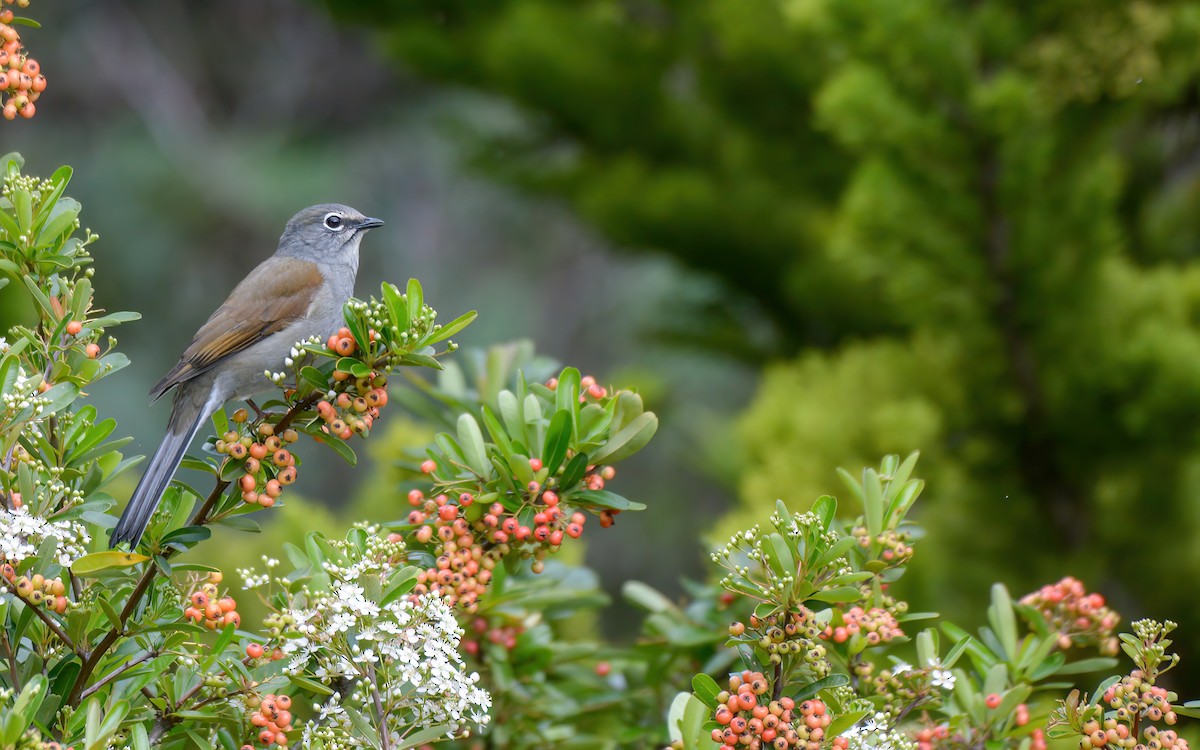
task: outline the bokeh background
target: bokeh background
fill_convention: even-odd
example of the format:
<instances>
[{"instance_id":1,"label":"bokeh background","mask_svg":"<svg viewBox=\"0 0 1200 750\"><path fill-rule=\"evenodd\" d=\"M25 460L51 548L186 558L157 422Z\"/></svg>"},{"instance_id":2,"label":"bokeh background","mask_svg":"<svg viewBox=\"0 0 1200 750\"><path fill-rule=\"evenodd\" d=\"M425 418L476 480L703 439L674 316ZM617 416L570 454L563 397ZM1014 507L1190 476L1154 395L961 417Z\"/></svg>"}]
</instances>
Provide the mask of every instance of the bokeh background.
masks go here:
<instances>
[{"instance_id":1,"label":"bokeh background","mask_svg":"<svg viewBox=\"0 0 1200 750\"><path fill-rule=\"evenodd\" d=\"M1153 615L1182 621L1180 652L1192 661L1200 619L1200 439L1200 6L1188 2L952 0L532 0L290 1L35 2L42 29L24 35L51 83L34 120L0 127L0 149L22 151L32 174L71 164L85 223L98 232L96 292L102 304L146 316L120 334L134 365L92 395L148 453L159 437L168 407L147 408L145 394L236 280L271 251L283 223L300 206L336 199L389 221L365 242L358 292L417 275L443 316L478 309L464 347L530 337L542 353L611 382L638 385L664 422L659 437L619 476L620 491L651 506L588 542L587 557L611 591L632 577L677 594L680 576L703 577L706 544L767 515L777 497L801 508L822 492L840 493L835 467L857 470L888 453L920 450L928 488L918 517L928 527L903 594L972 625L994 579L1018 593L1070 573L1106 594L1127 619ZM258 542L229 537L229 560L239 563L316 523L332 530L358 516L398 517L389 463L421 430L398 418L358 472L329 459L303 475L298 494ZM604 626L619 638L634 631L628 611L617 607Z\"/></svg>"}]
</instances>

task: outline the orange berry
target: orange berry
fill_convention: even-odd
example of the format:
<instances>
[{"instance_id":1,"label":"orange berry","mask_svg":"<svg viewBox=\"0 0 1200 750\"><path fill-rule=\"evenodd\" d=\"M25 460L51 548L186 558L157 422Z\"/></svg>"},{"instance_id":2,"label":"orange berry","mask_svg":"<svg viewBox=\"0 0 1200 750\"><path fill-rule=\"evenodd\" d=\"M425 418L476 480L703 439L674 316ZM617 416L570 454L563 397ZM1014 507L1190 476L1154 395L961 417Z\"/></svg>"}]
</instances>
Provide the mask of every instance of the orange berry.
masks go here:
<instances>
[{"instance_id":1,"label":"orange berry","mask_svg":"<svg viewBox=\"0 0 1200 750\"><path fill-rule=\"evenodd\" d=\"M95 343L91 343L87 345L85 352L87 357L91 359L96 359L100 354L101 349L99 345ZM20 111L21 116L28 119L34 115L34 105L28 102Z\"/></svg>"},{"instance_id":2,"label":"orange berry","mask_svg":"<svg viewBox=\"0 0 1200 750\"><path fill-rule=\"evenodd\" d=\"M275 498L265 494L263 494L258 496L257 501L259 505L265 508L269 508L273 506L276 502Z\"/></svg>"},{"instance_id":3,"label":"orange berry","mask_svg":"<svg viewBox=\"0 0 1200 750\"><path fill-rule=\"evenodd\" d=\"M261 658L263 656L264 650L261 644L256 643L252 643L246 646L246 653L248 657L255 659Z\"/></svg>"},{"instance_id":4,"label":"orange berry","mask_svg":"<svg viewBox=\"0 0 1200 750\"><path fill-rule=\"evenodd\" d=\"M251 492L257 487L257 477L247 474L240 477L239 484L243 492Z\"/></svg>"},{"instance_id":5,"label":"orange berry","mask_svg":"<svg viewBox=\"0 0 1200 750\"><path fill-rule=\"evenodd\" d=\"M287 466L276 477L280 483L285 486L290 485L295 482L298 473L296 468L293 466Z\"/></svg>"},{"instance_id":6,"label":"orange berry","mask_svg":"<svg viewBox=\"0 0 1200 750\"><path fill-rule=\"evenodd\" d=\"M333 350L341 356L348 356L354 353L356 346L354 338L344 337L338 339L335 343Z\"/></svg>"},{"instance_id":7,"label":"orange berry","mask_svg":"<svg viewBox=\"0 0 1200 750\"><path fill-rule=\"evenodd\" d=\"M292 703L292 699L287 695L281 694L275 697L276 702L279 708L283 710L290 710Z\"/></svg>"},{"instance_id":8,"label":"orange berry","mask_svg":"<svg viewBox=\"0 0 1200 750\"><path fill-rule=\"evenodd\" d=\"M76 320L72 320L67 324L66 329L67 335L76 336L82 331L82 323Z\"/></svg>"},{"instance_id":9,"label":"orange berry","mask_svg":"<svg viewBox=\"0 0 1200 750\"><path fill-rule=\"evenodd\" d=\"M290 452L280 447L272 456L272 463L277 467L282 468L291 465L293 460Z\"/></svg>"},{"instance_id":10,"label":"orange berry","mask_svg":"<svg viewBox=\"0 0 1200 750\"><path fill-rule=\"evenodd\" d=\"M218 600L217 603L221 611L226 613L234 611L236 608L236 601L231 597L227 596Z\"/></svg>"},{"instance_id":11,"label":"orange berry","mask_svg":"<svg viewBox=\"0 0 1200 750\"><path fill-rule=\"evenodd\" d=\"M191 595L190 599L194 607L201 609L205 608L209 603L209 597L202 591L196 591Z\"/></svg>"},{"instance_id":12,"label":"orange berry","mask_svg":"<svg viewBox=\"0 0 1200 750\"><path fill-rule=\"evenodd\" d=\"M241 617L240 619L240 614L235 611L230 611L223 616L222 623L225 627L231 625L236 628L240 627Z\"/></svg>"},{"instance_id":13,"label":"orange berry","mask_svg":"<svg viewBox=\"0 0 1200 750\"><path fill-rule=\"evenodd\" d=\"M282 485L278 479L271 479L266 484L265 491L268 496L275 498L281 494L282 490Z\"/></svg>"}]
</instances>

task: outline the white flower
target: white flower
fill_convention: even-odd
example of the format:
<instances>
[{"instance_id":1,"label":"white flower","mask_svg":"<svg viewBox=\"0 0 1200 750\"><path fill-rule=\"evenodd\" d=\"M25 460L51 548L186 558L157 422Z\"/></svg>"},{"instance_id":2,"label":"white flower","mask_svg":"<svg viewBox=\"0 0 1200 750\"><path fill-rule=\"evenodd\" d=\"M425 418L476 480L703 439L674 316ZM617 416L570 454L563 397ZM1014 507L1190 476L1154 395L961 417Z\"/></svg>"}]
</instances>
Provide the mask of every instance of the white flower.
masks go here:
<instances>
[{"instance_id":1,"label":"white flower","mask_svg":"<svg viewBox=\"0 0 1200 750\"><path fill-rule=\"evenodd\" d=\"M913 671L913 666L903 661L897 661L894 665L892 669L893 674L898 676Z\"/></svg>"},{"instance_id":2,"label":"white flower","mask_svg":"<svg viewBox=\"0 0 1200 750\"><path fill-rule=\"evenodd\" d=\"M949 670L935 669L931 672L931 684L935 687L939 687L951 691L954 687L956 678Z\"/></svg>"}]
</instances>

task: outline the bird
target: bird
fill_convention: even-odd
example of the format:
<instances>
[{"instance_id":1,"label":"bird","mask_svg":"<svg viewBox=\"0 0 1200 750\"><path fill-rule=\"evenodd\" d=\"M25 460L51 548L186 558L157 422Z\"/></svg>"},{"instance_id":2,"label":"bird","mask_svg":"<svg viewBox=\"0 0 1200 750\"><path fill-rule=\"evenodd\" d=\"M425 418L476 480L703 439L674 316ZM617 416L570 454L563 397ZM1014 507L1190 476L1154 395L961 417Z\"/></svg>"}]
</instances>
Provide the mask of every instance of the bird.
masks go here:
<instances>
[{"instance_id":1,"label":"bird","mask_svg":"<svg viewBox=\"0 0 1200 750\"><path fill-rule=\"evenodd\" d=\"M385 223L343 204L329 203L304 208L287 222L275 253L251 271L200 328L178 362L150 391L151 404L173 388L175 392L166 434L150 461L110 537L110 549L126 542L135 549L190 444L206 419L231 400L248 398L265 387L264 372L278 369L297 342L312 336L329 337L341 324L343 307L352 295L359 264L359 246L366 232Z\"/></svg>"}]
</instances>

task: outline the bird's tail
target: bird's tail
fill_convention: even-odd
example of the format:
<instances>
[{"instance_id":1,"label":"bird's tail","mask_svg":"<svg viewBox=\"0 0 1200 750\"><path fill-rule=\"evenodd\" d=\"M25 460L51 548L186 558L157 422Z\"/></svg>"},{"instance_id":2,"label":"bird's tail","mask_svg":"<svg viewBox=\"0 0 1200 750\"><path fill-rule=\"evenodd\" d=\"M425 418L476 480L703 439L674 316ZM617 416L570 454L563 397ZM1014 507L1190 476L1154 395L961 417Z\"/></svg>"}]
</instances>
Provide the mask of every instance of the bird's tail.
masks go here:
<instances>
[{"instance_id":1,"label":"bird's tail","mask_svg":"<svg viewBox=\"0 0 1200 750\"><path fill-rule=\"evenodd\" d=\"M110 547L115 547L123 541L129 542L131 550L136 547L192 440L205 418L205 409L180 393L175 402L166 435L151 459L129 502L111 535Z\"/></svg>"}]
</instances>

